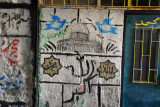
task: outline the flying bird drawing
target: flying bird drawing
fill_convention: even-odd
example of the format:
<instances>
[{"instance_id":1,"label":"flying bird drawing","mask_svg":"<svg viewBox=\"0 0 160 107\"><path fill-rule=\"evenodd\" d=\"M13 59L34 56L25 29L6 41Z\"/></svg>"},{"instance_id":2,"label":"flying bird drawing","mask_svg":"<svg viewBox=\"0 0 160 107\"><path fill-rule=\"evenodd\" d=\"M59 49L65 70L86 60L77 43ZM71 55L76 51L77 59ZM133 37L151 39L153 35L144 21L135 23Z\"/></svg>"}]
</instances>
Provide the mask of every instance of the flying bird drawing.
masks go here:
<instances>
[{"instance_id":1,"label":"flying bird drawing","mask_svg":"<svg viewBox=\"0 0 160 107\"><path fill-rule=\"evenodd\" d=\"M60 18L58 16L50 14L52 18L52 19L49 24L46 24L46 28L43 30L52 30L50 29L58 30L62 29L65 24L66 24L67 20L65 19L62 21L60 21Z\"/></svg>"},{"instance_id":2,"label":"flying bird drawing","mask_svg":"<svg viewBox=\"0 0 160 107\"><path fill-rule=\"evenodd\" d=\"M104 19L102 24L100 24L97 20L96 24L98 28L101 33L109 33L118 34L116 31L117 28L112 26L114 25L111 24L111 22L113 18L109 18L111 19Z\"/></svg>"}]
</instances>

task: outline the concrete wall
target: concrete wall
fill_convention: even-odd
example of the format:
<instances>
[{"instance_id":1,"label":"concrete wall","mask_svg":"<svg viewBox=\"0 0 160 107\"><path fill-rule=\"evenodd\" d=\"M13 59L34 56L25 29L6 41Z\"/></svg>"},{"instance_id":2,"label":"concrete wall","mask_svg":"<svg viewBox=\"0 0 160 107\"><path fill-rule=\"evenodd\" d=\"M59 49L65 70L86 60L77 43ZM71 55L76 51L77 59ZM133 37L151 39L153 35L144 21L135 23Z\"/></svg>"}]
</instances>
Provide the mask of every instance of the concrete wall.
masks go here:
<instances>
[{"instance_id":1,"label":"concrete wall","mask_svg":"<svg viewBox=\"0 0 160 107\"><path fill-rule=\"evenodd\" d=\"M67 107L107 107L120 107L121 79L122 50L123 32L123 28L124 10L116 9L85 9L57 8L42 8L40 16L41 18L40 47L39 53L40 57L39 62L39 106L41 107L45 106L46 107L58 107L62 106Z\"/></svg>"},{"instance_id":2,"label":"concrete wall","mask_svg":"<svg viewBox=\"0 0 160 107\"><path fill-rule=\"evenodd\" d=\"M33 83L34 80L33 75L33 70L35 73L34 66L34 59L33 61L34 55L33 46L30 44L33 44L34 38L35 37L36 39L36 36L32 36L34 30L32 28L34 27L35 31L38 29L34 26L36 25L36 21L34 21L34 25L30 24L32 23L33 16L32 18L34 12L37 12L36 9L32 10L35 7L30 4L32 2L29 0L0 0L0 8L1 6L0 13L0 107L19 107L17 106L26 107L31 107L34 102Z\"/></svg>"},{"instance_id":3,"label":"concrete wall","mask_svg":"<svg viewBox=\"0 0 160 107\"><path fill-rule=\"evenodd\" d=\"M24 102L29 104L29 101L31 104L32 90L33 86L32 85L32 72L31 72L33 68L30 64L31 64L31 57L33 57L34 56L30 56L31 38L30 23L30 15L29 10L23 9L1 9L0 12L0 40L1 53L0 54L0 97L1 101L10 102Z\"/></svg>"},{"instance_id":4,"label":"concrete wall","mask_svg":"<svg viewBox=\"0 0 160 107\"><path fill-rule=\"evenodd\" d=\"M25 3L30 4L31 2L31 0L1 0L0 2L5 3Z\"/></svg>"}]
</instances>

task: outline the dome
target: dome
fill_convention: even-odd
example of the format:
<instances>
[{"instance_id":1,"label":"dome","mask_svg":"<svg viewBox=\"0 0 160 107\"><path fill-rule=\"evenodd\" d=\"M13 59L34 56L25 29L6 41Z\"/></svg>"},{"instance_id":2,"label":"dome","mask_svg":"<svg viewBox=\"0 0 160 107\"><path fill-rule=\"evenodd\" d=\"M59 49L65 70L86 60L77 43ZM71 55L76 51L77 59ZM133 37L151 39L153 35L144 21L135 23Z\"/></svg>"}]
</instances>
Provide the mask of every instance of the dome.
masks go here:
<instances>
[{"instance_id":1,"label":"dome","mask_svg":"<svg viewBox=\"0 0 160 107\"><path fill-rule=\"evenodd\" d=\"M83 33L88 35L89 33L88 29L85 25L81 24L75 24L77 25L73 25L71 29L71 33L76 32Z\"/></svg>"}]
</instances>

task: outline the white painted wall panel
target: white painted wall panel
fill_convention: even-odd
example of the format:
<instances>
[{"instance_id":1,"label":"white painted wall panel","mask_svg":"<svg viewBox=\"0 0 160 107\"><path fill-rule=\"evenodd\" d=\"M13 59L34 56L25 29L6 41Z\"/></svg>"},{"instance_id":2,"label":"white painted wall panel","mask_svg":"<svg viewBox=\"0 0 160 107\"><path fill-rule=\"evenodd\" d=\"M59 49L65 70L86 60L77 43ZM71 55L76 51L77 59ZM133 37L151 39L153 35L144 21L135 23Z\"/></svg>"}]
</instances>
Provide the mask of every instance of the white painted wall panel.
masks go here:
<instances>
[{"instance_id":1,"label":"white painted wall panel","mask_svg":"<svg viewBox=\"0 0 160 107\"><path fill-rule=\"evenodd\" d=\"M47 105L53 106L52 98L48 97L51 96L45 93L52 93L52 97L56 97L57 100L54 99L54 106L75 107L96 107L100 106L105 107L116 107L120 106L121 74L122 51L123 31L123 14L124 10L95 9L91 8L90 9L66 8L41 8L41 17L40 48L39 75L40 86L41 90L39 94L41 97L39 101L40 106L45 106L47 101L48 101ZM55 91L50 91L47 87L54 87ZM120 14L120 17L117 17L116 14ZM59 90L56 89L59 87ZM56 96L61 95L63 96Z\"/></svg>"}]
</instances>

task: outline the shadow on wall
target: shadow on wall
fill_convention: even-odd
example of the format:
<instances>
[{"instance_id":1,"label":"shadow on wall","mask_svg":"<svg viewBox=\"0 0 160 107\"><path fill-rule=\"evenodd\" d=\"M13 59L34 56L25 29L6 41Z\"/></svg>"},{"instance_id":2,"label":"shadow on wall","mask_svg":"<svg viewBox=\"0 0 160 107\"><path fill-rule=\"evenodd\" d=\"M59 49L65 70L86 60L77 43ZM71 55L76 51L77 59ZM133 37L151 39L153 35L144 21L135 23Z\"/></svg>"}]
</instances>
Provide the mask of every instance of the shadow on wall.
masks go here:
<instances>
[{"instance_id":1,"label":"shadow on wall","mask_svg":"<svg viewBox=\"0 0 160 107\"><path fill-rule=\"evenodd\" d=\"M26 103L22 102L8 102L0 101L0 107L14 107L12 106L17 107L25 107Z\"/></svg>"},{"instance_id":2,"label":"shadow on wall","mask_svg":"<svg viewBox=\"0 0 160 107\"><path fill-rule=\"evenodd\" d=\"M48 0L42 0L44 4L52 4L52 1L53 1L54 6L55 5L58 4L63 5L64 3L64 1L65 1L65 5L97 5L97 0ZM160 1L158 0L150 0L152 1L148 0L138 0L140 1L135 0L131 0L131 4L129 5L133 6L137 6L135 5L142 6L150 6L148 5L155 6L160 6ZM113 6L111 5L116 6L128 6L128 1L130 0L112 0L114 1L110 0L101 0L101 5L104 6Z\"/></svg>"},{"instance_id":3,"label":"shadow on wall","mask_svg":"<svg viewBox=\"0 0 160 107\"><path fill-rule=\"evenodd\" d=\"M77 0L77 4L80 5L88 5L88 0ZM76 0L65 0L65 3L69 5L76 5ZM53 3L56 4L64 4L64 0L54 0ZM97 5L97 0L89 0L89 4L92 5ZM51 1L53 0L42 0L46 3L44 4L51 4Z\"/></svg>"}]
</instances>

